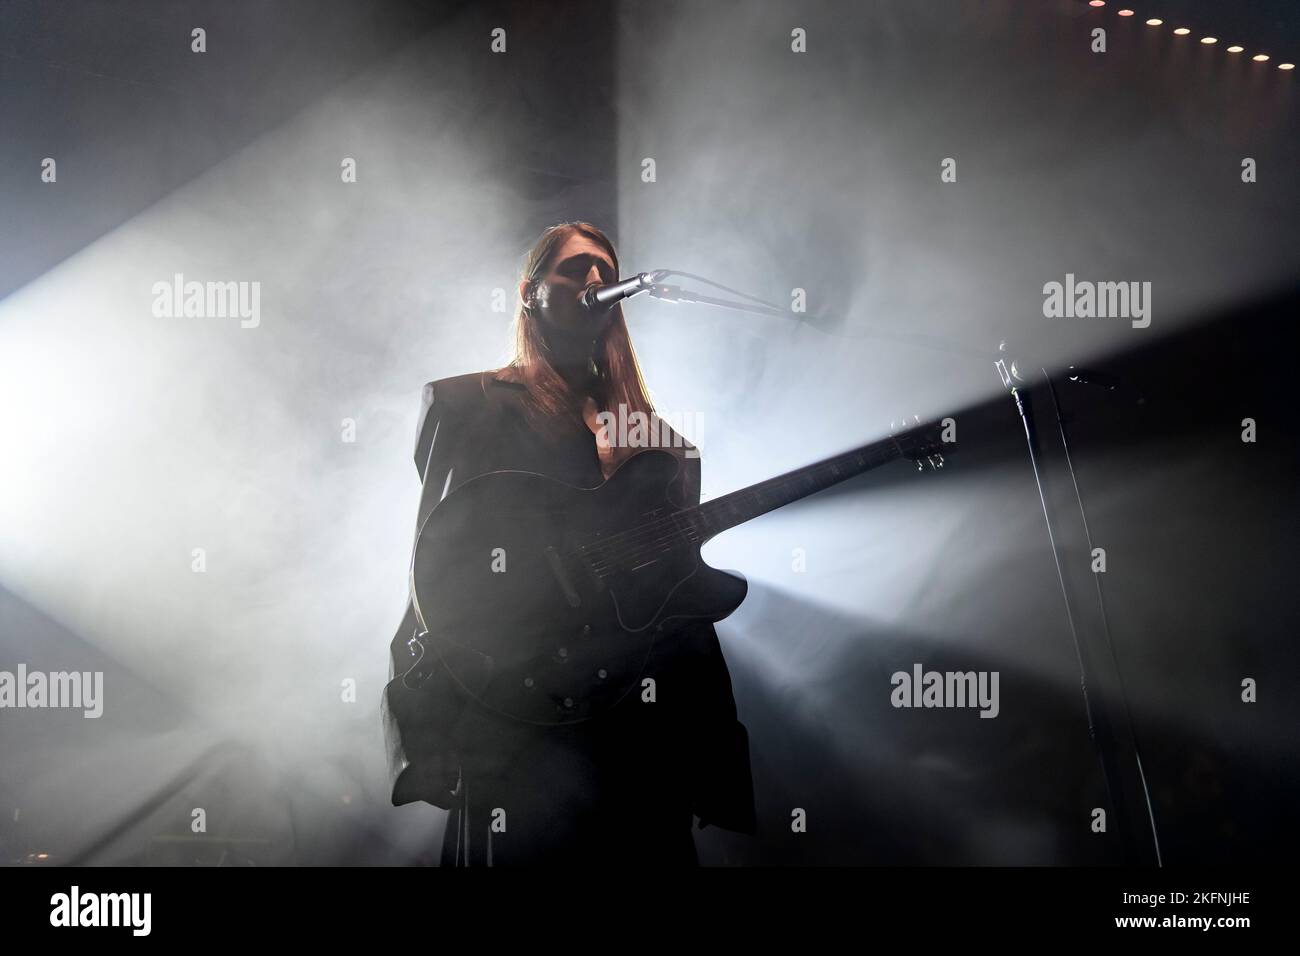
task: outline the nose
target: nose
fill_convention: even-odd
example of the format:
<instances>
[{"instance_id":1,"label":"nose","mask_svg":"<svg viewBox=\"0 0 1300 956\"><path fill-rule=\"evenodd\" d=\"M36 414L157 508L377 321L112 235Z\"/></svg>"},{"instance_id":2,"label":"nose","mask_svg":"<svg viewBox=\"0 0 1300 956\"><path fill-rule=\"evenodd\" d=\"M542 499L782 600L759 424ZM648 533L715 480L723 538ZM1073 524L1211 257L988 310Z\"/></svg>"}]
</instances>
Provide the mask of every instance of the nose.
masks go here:
<instances>
[{"instance_id":1,"label":"nose","mask_svg":"<svg viewBox=\"0 0 1300 956\"><path fill-rule=\"evenodd\" d=\"M603 284L603 280L597 265L593 263L589 268L584 284Z\"/></svg>"}]
</instances>

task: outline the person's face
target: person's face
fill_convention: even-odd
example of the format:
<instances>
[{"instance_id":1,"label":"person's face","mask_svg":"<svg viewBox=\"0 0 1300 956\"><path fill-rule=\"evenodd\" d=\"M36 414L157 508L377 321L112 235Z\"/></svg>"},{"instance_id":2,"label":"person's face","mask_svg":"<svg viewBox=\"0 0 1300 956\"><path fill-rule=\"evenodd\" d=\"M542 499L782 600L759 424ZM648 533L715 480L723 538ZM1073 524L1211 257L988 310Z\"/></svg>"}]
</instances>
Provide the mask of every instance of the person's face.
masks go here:
<instances>
[{"instance_id":1,"label":"person's face","mask_svg":"<svg viewBox=\"0 0 1300 956\"><path fill-rule=\"evenodd\" d=\"M597 243L579 232L572 232L553 259L551 268L541 276L531 290L526 282L520 283L520 295L526 300L530 292L535 296L534 305L544 320L565 331L577 333L590 333L593 339L605 328L612 316L613 309L594 314L579 306L579 297L587 285L592 283L609 284L617 278L610 255Z\"/></svg>"}]
</instances>

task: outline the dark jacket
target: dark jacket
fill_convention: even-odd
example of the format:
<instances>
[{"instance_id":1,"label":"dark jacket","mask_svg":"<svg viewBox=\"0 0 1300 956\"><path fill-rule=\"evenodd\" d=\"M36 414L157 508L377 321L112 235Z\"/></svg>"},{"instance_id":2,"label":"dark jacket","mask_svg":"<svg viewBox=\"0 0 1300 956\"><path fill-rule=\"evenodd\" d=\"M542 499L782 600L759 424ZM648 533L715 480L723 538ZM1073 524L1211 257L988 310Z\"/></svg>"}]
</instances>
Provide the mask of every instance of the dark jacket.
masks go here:
<instances>
[{"instance_id":1,"label":"dark jacket","mask_svg":"<svg viewBox=\"0 0 1300 956\"><path fill-rule=\"evenodd\" d=\"M737 718L730 677L713 625L691 624L662 652L657 646L651 664L679 691L672 706L638 709L656 713L655 724L648 727L599 718L602 734L621 734L619 750L655 751L656 758L641 760L638 780L649 774L682 798L701 822L744 833L756 832L747 732ZM424 385L414 458L423 485L416 528L441 499L464 481L492 470L513 469L532 471L579 486L593 487L603 480L593 434L577 419L553 433L539 429L525 414L526 386L493 371L442 379ZM420 800L452 810L459 779L510 775L514 766L536 766L539 754L559 740L569 751L596 746L578 730L570 736L509 726L462 695L440 668L426 684L431 713L415 727L399 727L388 709L386 688L384 714L394 806ZM418 629L410 602L390 649L390 684L410 667L409 639ZM689 444L672 449L684 462L682 495L691 505L700 502L700 462ZM483 740L485 727L501 741L488 752L466 753L459 743L467 739ZM530 777L529 787L546 786Z\"/></svg>"}]
</instances>

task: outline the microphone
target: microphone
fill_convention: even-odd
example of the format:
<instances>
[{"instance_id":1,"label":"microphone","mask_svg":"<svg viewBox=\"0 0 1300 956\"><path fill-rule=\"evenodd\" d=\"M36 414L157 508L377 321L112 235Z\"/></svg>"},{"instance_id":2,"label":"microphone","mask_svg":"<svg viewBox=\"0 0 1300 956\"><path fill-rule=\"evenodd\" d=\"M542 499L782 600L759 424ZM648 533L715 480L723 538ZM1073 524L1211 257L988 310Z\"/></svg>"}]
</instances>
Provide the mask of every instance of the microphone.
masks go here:
<instances>
[{"instance_id":1,"label":"microphone","mask_svg":"<svg viewBox=\"0 0 1300 956\"><path fill-rule=\"evenodd\" d=\"M1002 378L1004 386L1009 388L1018 383L1024 385L1029 384L1035 368L1040 366L1039 361L1029 362L1024 369L1017 360L1009 360L1008 343L1004 340L999 343L998 350L1001 357L995 364ZM1096 370L1070 365L1062 372L1068 380L1074 383L1099 387L1111 391L1123 389L1127 386L1123 381L1113 375ZM1057 374L1063 374L1048 363L1045 369Z\"/></svg>"},{"instance_id":2,"label":"microphone","mask_svg":"<svg viewBox=\"0 0 1300 956\"><path fill-rule=\"evenodd\" d=\"M607 285L593 284L587 286L579 297L580 306L589 312L603 313L620 301L647 290L668 274L665 269L649 273L641 273L631 278Z\"/></svg>"}]
</instances>

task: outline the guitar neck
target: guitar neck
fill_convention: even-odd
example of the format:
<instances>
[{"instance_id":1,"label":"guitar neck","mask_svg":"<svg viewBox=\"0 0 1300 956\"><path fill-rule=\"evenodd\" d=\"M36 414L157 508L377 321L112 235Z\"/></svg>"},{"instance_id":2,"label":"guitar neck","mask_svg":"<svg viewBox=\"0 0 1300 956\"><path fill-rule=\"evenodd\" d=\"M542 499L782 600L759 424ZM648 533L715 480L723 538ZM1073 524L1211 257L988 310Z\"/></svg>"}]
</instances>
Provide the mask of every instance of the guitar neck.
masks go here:
<instances>
[{"instance_id":1,"label":"guitar neck","mask_svg":"<svg viewBox=\"0 0 1300 956\"><path fill-rule=\"evenodd\" d=\"M894 436L800 468L708 501L684 513L701 541L730 528L904 456L902 445Z\"/></svg>"}]
</instances>

